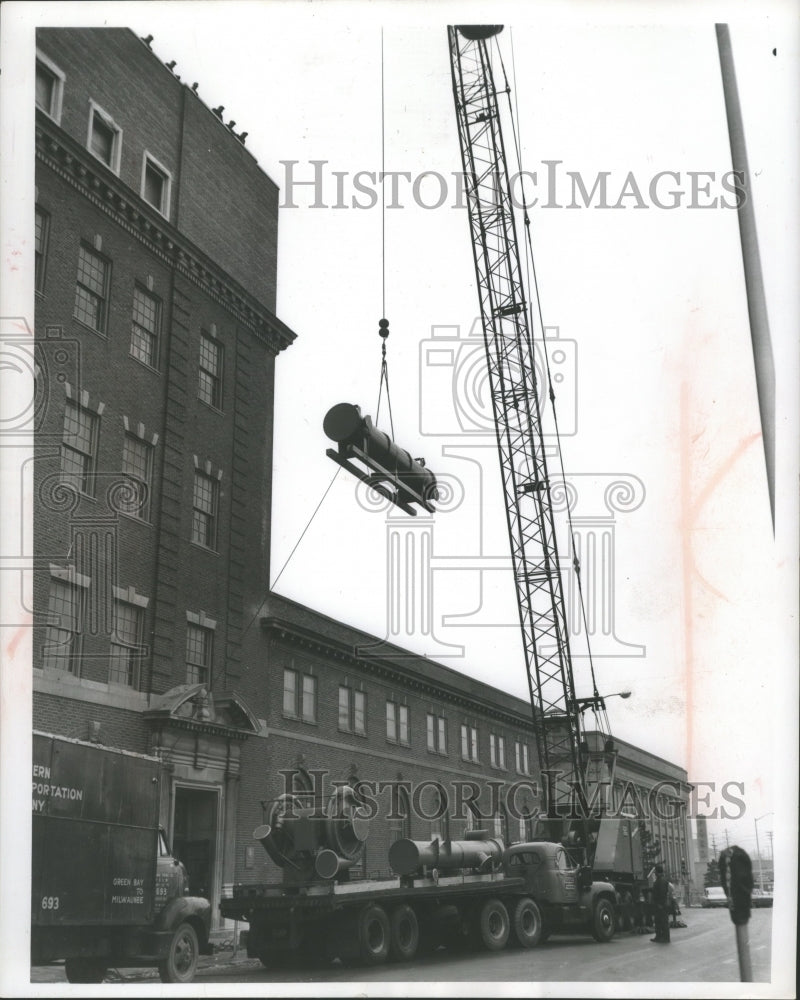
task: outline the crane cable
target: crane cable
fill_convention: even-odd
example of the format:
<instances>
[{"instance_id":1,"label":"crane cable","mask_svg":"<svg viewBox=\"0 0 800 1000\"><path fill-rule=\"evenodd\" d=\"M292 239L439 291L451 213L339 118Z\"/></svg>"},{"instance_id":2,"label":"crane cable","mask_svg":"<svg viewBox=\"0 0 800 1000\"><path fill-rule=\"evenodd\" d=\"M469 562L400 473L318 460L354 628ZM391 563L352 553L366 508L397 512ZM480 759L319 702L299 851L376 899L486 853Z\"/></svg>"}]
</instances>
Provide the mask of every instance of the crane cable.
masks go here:
<instances>
[{"instance_id":1,"label":"crane cable","mask_svg":"<svg viewBox=\"0 0 800 1000\"><path fill-rule=\"evenodd\" d=\"M531 276L541 334L550 403L553 416L562 483L567 497L567 485L555 399L550 367L549 356L531 234L531 224L525 192L520 139L517 128L518 113L516 72L513 39L513 31L510 30L511 46L512 76L514 83L514 103L512 107L511 92L500 47L496 35L494 39L503 75L515 150L521 183L523 216L525 232L525 252L526 274L529 290L531 287ZM600 699L589 637L587 614L581 580L580 563L575 542L575 534L569 501L566 505L572 556L572 564L577 584L581 617L584 629L594 698ZM529 302L531 317L530 327L531 349L533 348L533 303ZM605 719L606 728L601 731L609 732L607 716L603 707L601 722ZM595 708L596 717L599 711Z\"/></svg>"},{"instance_id":2,"label":"crane cable","mask_svg":"<svg viewBox=\"0 0 800 1000\"><path fill-rule=\"evenodd\" d=\"M385 117L383 28L381 28L381 189L382 198L381 215L381 254L382 288L382 318L379 322L379 335L381 339L381 361L378 399L374 424L378 424L383 389L385 384L390 426L390 438L394 441L394 429L389 384L386 346L389 333L389 321L385 318L386 314L386 203L385 184L386 180L385 165Z\"/></svg>"}]
</instances>

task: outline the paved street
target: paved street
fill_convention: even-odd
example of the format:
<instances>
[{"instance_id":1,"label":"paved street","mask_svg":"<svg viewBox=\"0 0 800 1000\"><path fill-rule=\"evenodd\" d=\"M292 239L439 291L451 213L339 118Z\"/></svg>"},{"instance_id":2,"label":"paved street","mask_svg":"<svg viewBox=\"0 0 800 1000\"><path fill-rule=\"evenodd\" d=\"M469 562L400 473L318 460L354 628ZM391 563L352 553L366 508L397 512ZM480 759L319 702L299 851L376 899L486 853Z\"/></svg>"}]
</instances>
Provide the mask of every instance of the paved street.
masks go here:
<instances>
[{"instance_id":1,"label":"paved street","mask_svg":"<svg viewBox=\"0 0 800 1000\"><path fill-rule=\"evenodd\" d=\"M338 962L323 970L294 969L275 971L264 969L258 961L245 959L230 963L230 953L222 952L198 973L198 980L210 986L221 983L279 983L328 982L335 983L450 982L467 981L548 982L571 981L598 982L739 982L739 975L734 928L726 909L706 910L683 910L687 929L672 930L670 946L651 944L649 936L620 935L607 945L598 944L588 937L555 937L537 949L526 951L507 949L500 955L479 952L465 955L440 952L408 965L387 965L374 969L341 966ZM772 909L759 909L752 912L749 928L751 957L755 982L769 982ZM32 969L32 982L65 982L63 966ZM134 983L154 979L153 970L120 970L121 977Z\"/></svg>"}]
</instances>

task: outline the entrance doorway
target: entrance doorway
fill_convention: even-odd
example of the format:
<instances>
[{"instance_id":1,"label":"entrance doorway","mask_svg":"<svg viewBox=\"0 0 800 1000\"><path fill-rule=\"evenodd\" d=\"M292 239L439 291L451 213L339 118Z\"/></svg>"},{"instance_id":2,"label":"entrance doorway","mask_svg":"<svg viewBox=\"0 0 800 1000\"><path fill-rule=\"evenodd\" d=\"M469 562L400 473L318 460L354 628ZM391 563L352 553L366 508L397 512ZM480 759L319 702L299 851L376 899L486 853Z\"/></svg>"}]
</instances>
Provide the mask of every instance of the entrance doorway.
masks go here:
<instances>
[{"instance_id":1,"label":"entrance doorway","mask_svg":"<svg viewBox=\"0 0 800 1000\"><path fill-rule=\"evenodd\" d=\"M212 901L212 913L216 903L215 897L217 856L218 794L213 790L176 786L175 793L173 835L173 852L187 869L190 894L207 898Z\"/></svg>"}]
</instances>

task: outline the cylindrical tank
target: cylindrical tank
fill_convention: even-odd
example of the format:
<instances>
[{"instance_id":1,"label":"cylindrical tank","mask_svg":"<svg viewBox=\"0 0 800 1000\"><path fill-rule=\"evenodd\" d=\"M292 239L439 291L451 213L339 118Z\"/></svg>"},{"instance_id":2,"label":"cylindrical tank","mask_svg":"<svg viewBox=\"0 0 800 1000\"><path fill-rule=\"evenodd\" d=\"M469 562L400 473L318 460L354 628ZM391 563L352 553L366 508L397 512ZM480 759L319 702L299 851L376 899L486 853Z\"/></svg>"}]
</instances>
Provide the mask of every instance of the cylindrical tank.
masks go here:
<instances>
[{"instance_id":1,"label":"cylindrical tank","mask_svg":"<svg viewBox=\"0 0 800 1000\"><path fill-rule=\"evenodd\" d=\"M454 871L488 866L494 867L500 863L504 849L502 840L488 839L441 842L437 839L429 842L421 842L402 838L392 844L389 851L389 865L397 875L412 875L420 871L423 867L436 868L440 871Z\"/></svg>"},{"instance_id":2,"label":"cylindrical tank","mask_svg":"<svg viewBox=\"0 0 800 1000\"><path fill-rule=\"evenodd\" d=\"M332 407L327 413L323 422L324 433L341 447L357 446L379 465L396 476L399 482L429 501L439 499L435 475L406 451L398 446L384 433L374 426L369 416L363 417L357 404L341 403Z\"/></svg>"}]
</instances>

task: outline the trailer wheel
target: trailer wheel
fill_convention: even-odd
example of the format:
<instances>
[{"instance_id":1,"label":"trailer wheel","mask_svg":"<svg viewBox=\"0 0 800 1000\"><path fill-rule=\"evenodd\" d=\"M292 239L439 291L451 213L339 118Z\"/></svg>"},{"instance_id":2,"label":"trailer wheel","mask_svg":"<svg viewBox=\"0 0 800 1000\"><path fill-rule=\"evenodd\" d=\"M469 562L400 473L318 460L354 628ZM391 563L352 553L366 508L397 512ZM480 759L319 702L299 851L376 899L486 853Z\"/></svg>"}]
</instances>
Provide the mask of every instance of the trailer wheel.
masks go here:
<instances>
[{"instance_id":1,"label":"trailer wheel","mask_svg":"<svg viewBox=\"0 0 800 1000\"><path fill-rule=\"evenodd\" d=\"M536 902L528 896L518 900L515 907L512 921L515 941L523 948L529 948L537 946L542 938L543 924L541 912Z\"/></svg>"},{"instance_id":2,"label":"trailer wheel","mask_svg":"<svg viewBox=\"0 0 800 1000\"><path fill-rule=\"evenodd\" d=\"M192 981L196 970L199 948L197 935L193 927L188 923L181 923L175 931L171 940L167 957L158 966L161 981L169 983L187 983Z\"/></svg>"},{"instance_id":3,"label":"trailer wheel","mask_svg":"<svg viewBox=\"0 0 800 1000\"><path fill-rule=\"evenodd\" d=\"M360 912L358 926L359 955L364 963L370 965L376 965L385 962L389 954L391 931L389 920L383 907L376 904L368 904Z\"/></svg>"},{"instance_id":4,"label":"trailer wheel","mask_svg":"<svg viewBox=\"0 0 800 1000\"><path fill-rule=\"evenodd\" d=\"M65 971L68 982L76 984L95 984L102 983L107 970L100 961L92 958L74 957L65 959Z\"/></svg>"},{"instance_id":5,"label":"trailer wheel","mask_svg":"<svg viewBox=\"0 0 800 1000\"><path fill-rule=\"evenodd\" d=\"M592 934L595 940L599 942L608 942L613 938L616 927L614 908L610 901L604 897L595 902L592 918Z\"/></svg>"},{"instance_id":6,"label":"trailer wheel","mask_svg":"<svg viewBox=\"0 0 800 1000\"><path fill-rule=\"evenodd\" d=\"M418 950L420 938L418 920L415 912L412 907L407 904L400 904L392 910L390 921L391 930L390 955L393 960L400 961L408 961L414 958Z\"/></svg>"},{"instance_id":7,"label":"trailer wheel","mask_svg":"<svg viewBox=\"0 0 800 1000\"><path fill-rule=\"evenodd\" d=\"M503 903L497 899L490 899L484 903L480 910L478 925L478 931L481 943L488 951L498 951L503 949L507 943L510 931L510 922L508 912Z\"/></svg>"}]
</instances>

